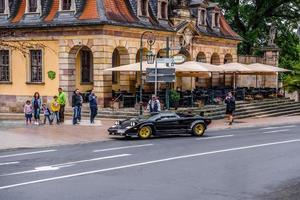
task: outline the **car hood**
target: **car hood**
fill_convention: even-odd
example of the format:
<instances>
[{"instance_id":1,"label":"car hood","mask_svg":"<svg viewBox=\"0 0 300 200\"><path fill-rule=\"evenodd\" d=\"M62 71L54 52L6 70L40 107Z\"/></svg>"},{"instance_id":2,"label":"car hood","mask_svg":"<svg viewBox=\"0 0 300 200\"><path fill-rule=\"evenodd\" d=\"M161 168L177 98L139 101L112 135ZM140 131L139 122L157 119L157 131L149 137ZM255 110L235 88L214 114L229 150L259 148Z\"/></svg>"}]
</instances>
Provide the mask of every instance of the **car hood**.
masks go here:
<instances>
[{"instance_id":1,"label":"car hood","mask_svg":"<svg viewBox=\"0 0 300 200\"><path fill-rule=\"evenodd\" d=\"M135 125L143 122L147 120L144 118L140 118L136 117L138 118L131 118L120 121L119 120L119 124L118 127L121 128L125 128L132 125L134 123Z\"/></svg>"}]
</instances>

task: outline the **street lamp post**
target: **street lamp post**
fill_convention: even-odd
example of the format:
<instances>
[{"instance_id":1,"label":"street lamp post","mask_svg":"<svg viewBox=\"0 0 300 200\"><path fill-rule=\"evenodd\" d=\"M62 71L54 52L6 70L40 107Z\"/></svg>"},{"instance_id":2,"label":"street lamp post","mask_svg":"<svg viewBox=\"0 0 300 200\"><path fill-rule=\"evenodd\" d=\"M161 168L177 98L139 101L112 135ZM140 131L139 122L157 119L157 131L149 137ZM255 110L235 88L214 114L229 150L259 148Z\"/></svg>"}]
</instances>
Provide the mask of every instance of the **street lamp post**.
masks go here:
<instances>
[{"instance_id":1,"label":"street lamp post","mask_svg":"<svg viewBox=\"0 0 300 200\"><path fill-rule=\"evenodd\" d=\"M140 38L140 100L139 105L140 103L140 109L139 114L142 115L143 115L143 103L142 98L143 82L142 78L143 74L142 61L143 63L143 38L146 34L150 34L149 35L147 39L147 42L150 47L150 52L147 52L146 58L147 56L147 61L149 64L153 64L155 56L154 55L151 50L152 45L155 43L154 33L151 31L146 31L144 32L143 32Z\"/></svg>"}]
</instances>

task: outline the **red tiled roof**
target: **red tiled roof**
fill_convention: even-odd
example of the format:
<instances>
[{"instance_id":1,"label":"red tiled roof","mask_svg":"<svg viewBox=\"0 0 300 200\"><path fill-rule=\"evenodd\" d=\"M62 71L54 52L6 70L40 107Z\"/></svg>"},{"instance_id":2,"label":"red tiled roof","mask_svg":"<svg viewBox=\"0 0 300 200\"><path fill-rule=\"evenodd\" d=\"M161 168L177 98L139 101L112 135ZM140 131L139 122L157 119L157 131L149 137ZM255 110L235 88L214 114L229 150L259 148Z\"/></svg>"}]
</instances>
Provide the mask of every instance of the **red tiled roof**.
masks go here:
<instances>
[{"instance_id":1,"label":"red tiled roof","mask_svg":"<svg viewBox=\"0 0 300 200\"><path fill-rule=\"evenodd\" d=\"M117 21L129 22L133 22L137 21L129 9L125 1L127 0L103 0L104 2L104 6L106 10L106 14L109 19Z\"/></svg>"},{"instance_id":2,"label":"red tiled roof","mask_svg":"<svg viewBox=\"0 0 300 200\"><path fill-rule=\"evenodd\" d=\"M21 0L20 6L16 15L11 21L13 23L19 22L23 17L23 16L25 12L26 4L26 0Z\"/></svg>"},{"instance_id":3,"label":"red tiled roof","mask_svg":"<svg viewBox=\"0 0 300 200\"><path fill-rule=\"evenodd\" d=\"M224 16L221 13L220 20L220 29L223 34L227 36L231 36L233 37L240 38L240 36L234 31L232 29L228 23L227 22Z\"/></svg>"},{"instance_id":4,"label":"red tiled roof","mask_svg":"<svg viewBox=\"0 0 300 200\"><path fill-rule=\"evenodd\" d=\"M59 9L59 0L53 0L50 12L49 12L48 16L45 17L44 21L52 21L56 14Z\"/></svg>"},{"instance_id":5,"label":"red tiled roof","mask_svg":"<svg viewBox=\"0 0 300 200\"><path fill-rule=\"evenodd\" d=\"M95 19L99 18L99 16L97 8L97 0L88 0L87 2L86 0L86 4L82 13L79 18L80 19Z\"/></svg>"}]
</instances>

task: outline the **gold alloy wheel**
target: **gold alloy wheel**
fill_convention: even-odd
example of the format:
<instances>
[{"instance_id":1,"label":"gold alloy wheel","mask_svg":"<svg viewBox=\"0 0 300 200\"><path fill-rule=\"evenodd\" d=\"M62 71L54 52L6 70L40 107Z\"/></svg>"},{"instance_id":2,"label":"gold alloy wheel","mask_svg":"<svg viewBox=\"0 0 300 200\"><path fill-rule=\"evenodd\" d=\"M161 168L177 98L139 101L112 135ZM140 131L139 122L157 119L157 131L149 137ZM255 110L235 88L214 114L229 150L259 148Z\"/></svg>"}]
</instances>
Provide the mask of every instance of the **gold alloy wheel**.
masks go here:
<instances>
[{"instance_id":1,"label":"gold alloy wheel","mask_svg":"<svg viewBox=\"0 0 300 200\"><path fill-rule=\"evenodd\" d=\"M150 137L152 133L152 130L150 126L145 126L143 127L139 130L138 135L141 139L146 139Z\"/></svg>"},{"instance_id":2,"label":"gold alloy wheel","mask_svg":"<svg viewBox=\"0 0 300 200\"><path fill-rule=\"evenodd\" d=\"M204 132L205 132L205 128L204 124L200 123L199 123L195 125L193 129L193 132L195 136L203 136Z\"/></svg>"}]
</instances>

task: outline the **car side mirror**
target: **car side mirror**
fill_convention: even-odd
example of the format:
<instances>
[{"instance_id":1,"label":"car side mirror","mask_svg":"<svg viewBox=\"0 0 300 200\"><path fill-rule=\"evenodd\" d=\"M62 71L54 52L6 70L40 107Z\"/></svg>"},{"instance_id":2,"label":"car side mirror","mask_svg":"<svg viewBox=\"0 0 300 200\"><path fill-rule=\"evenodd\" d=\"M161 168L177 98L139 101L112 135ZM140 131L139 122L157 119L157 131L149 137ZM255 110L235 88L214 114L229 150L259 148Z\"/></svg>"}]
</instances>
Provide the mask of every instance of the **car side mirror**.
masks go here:
<instances>
[{"instance_id":1,"label":"car side mirror","mask_svg":"<svg viewBox=\"0 0 300 200\"><path fill-rule=\"evenodd\" d=\"M162 118L158 118L154 121L160 121L161 119Z\"/></svg>"}]
</instances>

